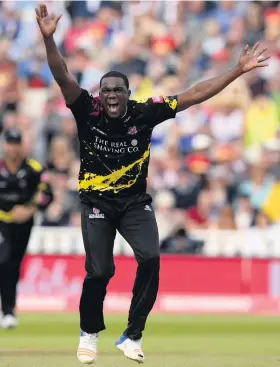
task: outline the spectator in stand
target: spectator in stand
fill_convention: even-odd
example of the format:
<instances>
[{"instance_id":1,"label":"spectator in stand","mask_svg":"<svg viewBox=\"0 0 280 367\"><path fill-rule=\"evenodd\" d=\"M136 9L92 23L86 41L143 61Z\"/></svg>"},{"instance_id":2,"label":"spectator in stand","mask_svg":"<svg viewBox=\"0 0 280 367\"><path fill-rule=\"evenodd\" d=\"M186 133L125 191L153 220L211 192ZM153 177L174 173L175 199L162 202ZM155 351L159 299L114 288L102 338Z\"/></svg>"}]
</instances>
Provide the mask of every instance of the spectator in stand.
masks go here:
<instances>
[{"instance_id":1,"label":"spectator in stand","mask_svg":"<svg viewBox=\"0 0 280 367\"><path fill-rule=\"evenodd\" d=\"M17 83L17 78L16 74L17 66L15 62L11 58L9 54L9 50L10 44L7 39L2 39L0 42L0 110L5 112L6 110L11 111L15 111L19 101L19 97L20 97L18 88Z\"/></svg>"},{"instance_id":2,"label":"spectator in stand","mask_svg":"<svg viewBox=\"0 0 280 367\"><path fill-rule=\"evenodd\" d=\"M197 201L197 205L194 206L188 209L185 214L185 227L188 232L199 229L206 229L210 227L216 217L216 212L214 206L213 200L212 193L209 189L203 189L199 194Z\"/></svg>"},{"instance_id":3,"label":"spectator in stand","mask_svg":"<svg viewBox=\"0 0 280 367\"><path fill-rule=\"evenodd\" d=\"M262 38L263 28L264 30L263 8L263 2L249 2L246 17L246 24L247 32L246 32L244 41L250 44L252 44Z\"/></svg>"},{"instance_id":4,"label":"spectator in stand","mask_svg":"<svg viewBox=\"0 0 280 367\"><path fill-rule=\"evenodd\" d=\"M65 117L61 119L61 136L67 140L67 143L70 149L72 148L73 150L73 155L76 157L80 156L79 155L79 143L77 135L77 130L75 122L72 117L68 116Z\"/></svg>"},{"instance_id":5,"label":"spectator in stand","mask_svg":"<svg viewBox=\"0 0 280 367\"><path fill-rule=\"evenodd\" d=\"M184 222L182 214L175 209L175 198L171 191L160 191L155 197L154 205L159 231L160 244L165 240L170 237L174 235L175 231L183 226ZM172 220L169 219L172 218Z\"/></svg>"},{"instance_id":6,"label":"spectator in stand","mask_svg":"<svg viewBox=\"0 0 280 367\"><path fill-rule=\"evenodd\" d=\"M232 208L231 206L225 206L220 209L218 218L215 224L210 227L215 228L216 228L220 230L234 230L237 228L236 226L233 209Z\"/></svg>"},{"instance_id":7,"label":"spectator in stand","mask_svg":"<svg viewBox=\"0 0 280 367\"><path fill-rule=\"evenodd\" d=\"M58 172L56 173L52 172L50 176L51 176L51 183L54 189L54 199L50 206L48 207L43 216L42 225L45 226L65 226L69 224L70 214L70 207L71 203L69 203L67 193L67 175Z\"/></svg>"},{"instance_id":8,"label":"spectator in stand","mask_svg":"<svg viewBox=\"0 0 280 367\"><path fill-rule=\"evenodd\" d=\"M273 187L274 183L274 177L267 175L266 168L259 162L252 165L251 166L249 171L250 175L249 179L242 182L239 187L239 192L241 195L245 195L249 196L252 205L254 209L258 210L262 208L266 201Z\"/></svg>"},{"instance_id":9,"label":"spectator in stand","mask_svg":"<svg viewBox=\"0 0 280 367\"><path fill-rule=\"evenodd\" d=\"M161 252L165 253L180 254L199 254L203 246L203 241L196 240L189 237L186 232L184 228L180 228L171 236L165 239L162 244L161 248Z\"/></svg>"},{"instance_id":10,"label":"spectator in stand","mask_svg":"<svg viewBox=\"0 0 280 367\"><path fill-rule=\"evenodd\" d=\"M69 221L69 213L68 213L64 210L63 203L62 205L60 194L64 194L63 193L55 191L54 195L55 199L54 201L46 211L43 217L42 224L42 226L64 226L68 225Z\"/></svg>"},{"instance_id":11,"label":"spectator in stand","mask_svg":"<svg viewBox=\"0 0 280 367\"><path fill-rule=\"evenodd\" d=\"M190 171L189 173L185 168L179 170L178 175L178 180L172 190L174 194L175 199L176 207L180 209L187 209L190 204L191 200L190 196L190 192L193 185L192 183ZM193 203L194 204L196 200L196 196L195 199Z\"/></svg>"},{"instance_id":12,"label":"spectator in stand","mask_svg":"<svg viewBox=\"0 0 280 367\"><path fill-rule=\"evenodd\" d=\"M32 88L46 88L50 87L52 80L52 75L45 59L45 54L43 49L39 47L36 51L33 58L27 61L24 61L18 64L18 73L17 75L20 81L20 87L22 90Z\"/></svg>"},{"instance_id":13,"label":"spectator in stand","mask_svg":"<svg viewBox=\"0 0 280 367\"><path fill-rule=\"evenodd\" d=\"M256 215L253 224L253 226L259 229L264 230L269 228L272 223L271 222L269 218L263 211L259 211Z\"/></svg>"},{"instance_id":14,"label":"spectator in stand","mask_svg":"<svg viewBox=\"0 0 280 367\"><path fill-rule=\"evenodd\" d=\"M72 151L71 153L69 142L67 138L62 136L59 136L52 139L50 150L50 160L48 165L48 169L56 171L62 173L67 174L69 170L72 157Z\"/></svg>"},{"instance_id":15,"label":"spectator in stand","mask_svg":"<svg viewBox=\"0 0 280 367\"><path fill-rule=\"evenodd\" d=\"M237 204L237 208L235 212L235 220L237 228L238 229L246 229L252 226L254 218L256 213L251 204L250 198L249 196L244 194L245 195L238 197L240 198L236 200Z\"/></svg>"},{"instance_id":16,"label":"spectator in stand","mask_svg":"<svg viewBox=\"0 0 280 367\"><path fill-rule=\"evenodd\" d=\"M254 100L247 111L247 114L245 124L245 143L247 147L251 147L256 145L260 145L276 137L279 129L279 116L277 106L275 102L264 95L260 94L254 98Z\"/></svg>"}]
</instances>

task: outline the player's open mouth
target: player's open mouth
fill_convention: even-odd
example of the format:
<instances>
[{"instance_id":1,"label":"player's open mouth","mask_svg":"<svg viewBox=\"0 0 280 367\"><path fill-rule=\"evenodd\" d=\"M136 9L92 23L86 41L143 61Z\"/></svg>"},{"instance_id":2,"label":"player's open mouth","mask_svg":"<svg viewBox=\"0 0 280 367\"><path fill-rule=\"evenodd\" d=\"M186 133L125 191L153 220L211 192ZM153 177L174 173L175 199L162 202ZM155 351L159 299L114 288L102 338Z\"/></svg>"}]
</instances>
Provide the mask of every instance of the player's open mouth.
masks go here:
<instances>
[{"instance_id":1,"label":"player's open mouth","mask_svg":"<svg viewBox=\"0 0 280 367\"><path fill-rule=\"evenodd\" d=\"M117 103L108 103L108 108L111 113L117 113L119 108L119 104Z\"/></svg>"}]
</instances>

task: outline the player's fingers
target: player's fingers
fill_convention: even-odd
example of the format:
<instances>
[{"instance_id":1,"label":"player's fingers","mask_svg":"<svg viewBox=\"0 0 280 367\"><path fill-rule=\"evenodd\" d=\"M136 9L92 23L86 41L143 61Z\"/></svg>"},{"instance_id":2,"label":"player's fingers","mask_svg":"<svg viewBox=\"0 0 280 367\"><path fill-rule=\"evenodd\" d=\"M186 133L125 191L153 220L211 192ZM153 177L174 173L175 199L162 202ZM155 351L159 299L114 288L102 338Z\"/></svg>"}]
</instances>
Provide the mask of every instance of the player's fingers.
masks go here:
<instances>
[{"instance_id":1,"label":"player's fingers","mask_svg":"<svg viewBox=\"0 0 280 367\"><path fill-rule=\"evenodd\" d=\"M245 55L246 55L249 47L248 44L243 48L243 50L242 54Z\"/></svg>"},{"instance_id":2,"label":"player's fingers","mask_svg":"<svg viewBox=\"0 0 280 367\"><path fill-rule=\"evenodd\" d=\"M40 13L38 9L36 8L35 7L35 11L38 19L39 16L40 18Z\"/></svg>"},{"instance_id":3,"label":"player's fingers","mask_svg":"<svg viewBox=\"0 0 280 367\"><path fill-rule=\"evenodd\" d=\"M44 6L44 12L46 18L48 16L48 12L47 7L44 3L43 8Z\"/></svg>"},{"instance_id":4,"label":"player's fingers","mask_svg":"<svg viewBox=\"0 0 280 367\"><path fill-rule=\"evenodd\" d=\"M45 11L44 4L41 4L40 7L41 17L45 17Z\"/></svg>"},{"instance_id":5,"label":"player's fingers","mask_svg":"<svg viewBox=\"0 0 280 367\"><path fill-rule=\"evenodd\" d=\"M257 59L259 63L261 63L268 60L269 58L270 60L270 56L265 57L265 56L261 57L260 57Z\"/></svg>"},{"instance_id":6,"label":"player's fingers","mask_svg":"<svg viewBox=\"0 0 280 367\"><path fill-rule=\"evenodd\" d=\"M260 43L258 42L253 46L252 50L252 54L254 55L256 51L259 46Z\"/></svg>"},{"instance_id":7,"label":"player's fingers","mask_svg":"<svg viewBox=\"0 0 280 367\"><path fill-rule=\"evenodd\" d=\"M260 51L261 52L256 53L256 56L257 58L261 55L266 51L267 51L267 48L265 48Z\"/></svg>"},{"instance_id":8,"label":"player's fingers","mask_svg":"<svg viewBox=\"0 0 280 367\"><path fill-rule=\"evenodd\" d=\"M59 16L55 17L55 24L57 24L60 19L61 19L62 15L61 13Z\"/></svg>"},{"instance_id":9,"label":"player's fingers","mask_svg":"<svg viewBox=\"0 0 280 367\"><path fill-rule=\"evenodd\" d=\"M267 63L262 63L257 65L259 66L257 67L266 67L270 65Z\"/></svg>"},{"instance_id":10,"label":"player's fingers","mask_svg":"<svg viewBox=\"0 0 280 367\"><path fill-rule=\"evenodd\" d=\"M40 14L42 18L45 17L45 13L44 4L40 4Z\"/></svg>"}]
</instances>

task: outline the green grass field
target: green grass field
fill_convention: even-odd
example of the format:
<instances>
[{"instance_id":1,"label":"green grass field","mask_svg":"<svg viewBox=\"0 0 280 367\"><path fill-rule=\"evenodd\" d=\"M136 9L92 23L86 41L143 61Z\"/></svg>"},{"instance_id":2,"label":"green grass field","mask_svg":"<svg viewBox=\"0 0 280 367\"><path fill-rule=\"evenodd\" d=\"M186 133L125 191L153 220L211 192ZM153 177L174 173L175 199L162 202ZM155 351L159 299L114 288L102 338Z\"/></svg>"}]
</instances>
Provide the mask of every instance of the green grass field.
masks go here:
<instances>
[{"instance_id":1,"label":"green grass field","mask_svg":"<svg viewBox=\"0 0 280 367\"><path fill-rule=\"evenodd\" d=\"M146 355L145 366L150 367L175 367L179 366L198 367L280 367L280 318L270 317L236 316L166 316L152 315L149 320L143 344L143 348ZM69 314L41 315L20 315L20 328L13 330L0 330L0 367L72 367L80 365L76 358L76 349L79 336L78 323L78 316ZM122 332L126 321L125 316L110 315L106 317L107 330L100 335L100 351L97 366L108 367L121 367L136 366L135 362L125 359L119 350L115 349L114 342Z\"/></svg>"}]
</instances>

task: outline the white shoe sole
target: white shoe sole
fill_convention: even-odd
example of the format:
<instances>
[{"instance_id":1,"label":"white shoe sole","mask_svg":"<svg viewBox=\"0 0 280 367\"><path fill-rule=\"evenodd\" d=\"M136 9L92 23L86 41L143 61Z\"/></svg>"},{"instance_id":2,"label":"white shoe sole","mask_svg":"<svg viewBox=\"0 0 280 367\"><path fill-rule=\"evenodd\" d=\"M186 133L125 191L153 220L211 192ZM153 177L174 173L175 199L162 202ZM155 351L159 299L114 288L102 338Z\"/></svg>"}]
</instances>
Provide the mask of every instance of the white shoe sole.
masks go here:
<instances>
[{"instance_id":1,"label":"white shoe sole","mask_svg":"<svg viewBox=\"0 0 280 367\"><path fill-rule=\"evenodd\" d=\"M146 358L135 357L135 358L128 354L125 349L122 345L116 345L118 349L122 351L124 353L125 357L140 364L144 363L145 359Z\"/></svg>"},{"instance_id":2,"label":"white shoe sole","mask_svg":"<svg viewBox=\"0 0 280 367\"><path fill-rule=\"evenodd\" d=\"M83 364L94 364L96 361L97 357L96 353L89 349L83 348L79 348L77 352L77 357L79 361Z\"/></svg>"}]
</instances>

